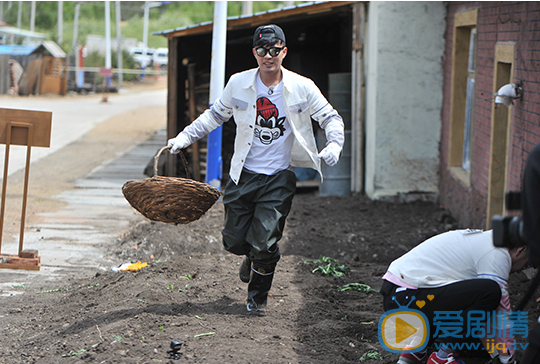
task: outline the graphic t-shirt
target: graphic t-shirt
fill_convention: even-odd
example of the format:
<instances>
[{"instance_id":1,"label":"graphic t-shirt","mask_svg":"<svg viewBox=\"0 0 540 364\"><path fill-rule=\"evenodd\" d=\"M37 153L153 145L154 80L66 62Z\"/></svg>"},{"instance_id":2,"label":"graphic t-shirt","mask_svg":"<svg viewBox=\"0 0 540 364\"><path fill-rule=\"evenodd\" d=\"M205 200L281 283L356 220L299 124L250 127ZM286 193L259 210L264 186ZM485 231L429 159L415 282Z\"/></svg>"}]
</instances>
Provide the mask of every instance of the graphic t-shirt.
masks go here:
<instances>
[{"instance_id":1,"label":"graphic t-shirt","mask_svg":"<svg viewBox=\"0 0 540 364\"><path fill-rule=\"evenodd\" d=\"M244 166L247 170L260 174L271 175L288 168L291 164L291 152L294 139L290 124L286 117L283 101L283 86L281 81L277 86L269 88L263 84L258 74L257 79L257 109L253 142L250 150L247 156Z\"/></svg>"}]
</instances>

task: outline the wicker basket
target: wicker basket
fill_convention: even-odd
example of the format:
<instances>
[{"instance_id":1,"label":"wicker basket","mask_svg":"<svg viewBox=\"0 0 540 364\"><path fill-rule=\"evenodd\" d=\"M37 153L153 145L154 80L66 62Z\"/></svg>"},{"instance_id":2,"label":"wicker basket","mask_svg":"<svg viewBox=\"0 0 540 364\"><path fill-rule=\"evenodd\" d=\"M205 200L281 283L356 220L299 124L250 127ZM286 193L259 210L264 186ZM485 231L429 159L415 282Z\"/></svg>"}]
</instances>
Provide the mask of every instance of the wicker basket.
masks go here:
<instances>
[{"instance_id":1,"label":"wicker basket","mask_svg":"<svg viewBox=\"0 0 540 364\"><path fill-rule=\"evenodd\" d=\"M122 188L123 195L133 208L149 219L155 221L177 224L187 224L200 218L219 199L220 195L219 190L207 184L187 178L169 177L158 176L157 173L159 157L164 150L171 148L165 145L157 154L154 158L154 176L138 181L135 180L126 182ZM185 166L187 162L183 159Z\"/></svg>"}]
</instances>

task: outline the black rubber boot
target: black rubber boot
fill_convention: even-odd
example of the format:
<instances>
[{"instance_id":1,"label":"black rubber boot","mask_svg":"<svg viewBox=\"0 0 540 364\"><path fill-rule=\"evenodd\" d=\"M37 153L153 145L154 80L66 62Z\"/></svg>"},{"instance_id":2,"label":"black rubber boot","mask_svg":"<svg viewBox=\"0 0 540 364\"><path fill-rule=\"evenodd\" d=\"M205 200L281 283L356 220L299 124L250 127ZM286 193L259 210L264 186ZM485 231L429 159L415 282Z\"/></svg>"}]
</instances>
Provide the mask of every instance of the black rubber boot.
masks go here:
<instances>
[{"instance_id":1,"label":"black rubber boot","mask_svg":"<svg viewBox=\"0 0 540 364\"><path fill-rule=\"evenodd\" d=\"M249 313L261 315L265 315L266 313L267 300L269 291L271 287L274 275L274 271L269 272L259 269L259 272L254 268L251 275L251 279L248 286L248 290L247 309Z\"/></svg>"},{"instance_id":2,"label":"black rubber boot","mask_svg":"<svg viewBox=\"0 0 540 364\"><path fill-rule=\"evenodd\" d=\"M249 283L250 281L252 269L251 268L251 261L249 257L250 256L246 256L243 261L240 267L239 272L239 277L241 281L245 283Z\"/></svg>"}]
</instances>

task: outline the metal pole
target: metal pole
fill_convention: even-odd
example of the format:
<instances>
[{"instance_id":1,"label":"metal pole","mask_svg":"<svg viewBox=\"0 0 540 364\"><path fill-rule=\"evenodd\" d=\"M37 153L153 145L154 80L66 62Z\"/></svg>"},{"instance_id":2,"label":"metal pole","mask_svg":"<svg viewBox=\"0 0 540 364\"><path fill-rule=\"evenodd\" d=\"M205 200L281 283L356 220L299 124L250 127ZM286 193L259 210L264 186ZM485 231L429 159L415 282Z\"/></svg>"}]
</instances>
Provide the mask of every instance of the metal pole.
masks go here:
<instances>
[{"instance_id":1,"label":"metal pole","mask_svg":"<svg viewBox=\"0 0 540 364\"><path fill-rule=\"evenodd\" d=\"M253 2L251 1L242 1L242 15L249 15L253 14Z\"/></svg>"},{"instance_id":2,"label":"metal pole","mask_svg":"<svg viewBox=\"0 0 540 364\"><path fill-rule=\"evenodd\" d=\"M78 0L75 5L74 20L73 31L72 46L72 50L76 55L77 53L78 31L78 24L80 7L80 3Z\"/></svg>"},{"instance_id":3,"label":"metal pole","mask_svg":"<svg viewBox=\"0 0 540 364\"><path fill-rule=\"evenodd\" d=\"M144 12L143 33L143 47L141 68L143 72L140 77L144 79L145 75L145 70L147 65L146 62L147 55L148 39L148 34L149 12L149 6L148 1L145 1L144 8Z\"/></svg>"},{"instance_id":4,"label":"metal pole","mask_svg":"<svg viewBox=\"0 0 540 364\"><path fill-rule=\"evenodd\" d=\"M79 18L80 6L81 2L77 1L75 4L74 21L73 29L72 50L75 56L75 62L76 72L75 76L77 88L82 88L84 84L84 71L80 71L79 51L78 44L77 46L78 40L78 22Z\"/></svg>"},{"instance_id":5,"label":"metal pole","mask_svg":"<svg viewBox=\"0 0 540 364\"><path fill-rule=\"evenodd\" d=\"M63 42L63 1L58 1L57 21L57 39L60 46Z\"/></svg>"},{"instance_id":6,"label":"metal pole","mask_svg":"<svg viewBox=\"0 0 540 364\"><path fill-rule=\"evenodd\" d=\"M225 76L226 46L227 18L227 1L215 1L212 41L211 76L210 77L210 95L209 99L211 104L220 97L224 87ZM222 157L221 153L222 145L222 127L218 127L208 135L206 184L207 183L219 189L221 185L222 169Z\"/></svg>"},{"instance_id":7,"label":"metal pole","mask_svg":"<svg viewBox=\"0 0 540 364\"><path fill-rule=\"evenodd\" d=\"M111 40L110 17L110 1L105 1L105 38L106 53L105 62L105 68L110 69L112 68L111 55ZM107 76L107 87L110 87L111 78L110 76Z\"/></svg>"},{"instance_id":8,"label":"metal pole","mask_svg":"<svg viewBox=\"0 0 540 364\"><path fill-rule=\"evenodd\" d=\"M30 27L30 31L34 32L35 28L35 21L36 5L36 1L32 1L31 4L31 14Z\"/></svg>"},{"instance_id":9,"label":"metal pole","mask_svg":"<svg viewBox=\"0 0 540 364\"><path fill-rule=\"evenodd\" d=\"M122 54L123 49L121 31L121 4L120 0L115 2L116 8L116 27L117 49L117 60L118 78L118 82L120 86L123 82L123 52Z\"/></svg>"},{"instance_id":10,"label":"metal pole","mask_svg":"<svg viewBox=\"0 0 540 364\"><path fill-rule=\"evenodd\" d=\"M17 20L17 28L20 29L21 29L22 10L22 1L19 1L18 9Z\"/></svg>"}]
</instances>

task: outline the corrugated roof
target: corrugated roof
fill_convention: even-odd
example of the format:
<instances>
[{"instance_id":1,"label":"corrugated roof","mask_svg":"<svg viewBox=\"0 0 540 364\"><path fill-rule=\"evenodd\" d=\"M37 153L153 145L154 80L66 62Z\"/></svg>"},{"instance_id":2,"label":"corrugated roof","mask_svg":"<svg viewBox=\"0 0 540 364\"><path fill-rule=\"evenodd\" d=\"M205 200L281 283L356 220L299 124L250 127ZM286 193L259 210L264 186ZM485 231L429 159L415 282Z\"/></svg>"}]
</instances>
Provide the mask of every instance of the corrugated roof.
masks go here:
<instances>
[{"instance_id":1,"label":"corrugated roof","mask_svg":"<svg viewBox=\"0 0 540 364\"><path fill-rule=\"evenodd\" d=\"M284 16L288 13L292 13L296 12L300 9L312 7L322 4L328 4L329 8L340 6L349 3L353 3L356 1L317 1L313 2L298 5L290 6L279 9L274 9L249 15L245 15L229 17L227 19L228 24L231 22L240 21L252 19L266 15L278 15L283 14ZM195 34L198 29L196 28L201 28L200 31L204 31L201 29L212 24L212 21L208 21L201 23L158 32L153 32L152 35L160 35L167 36L172 33L183 32L187 30L192 30Z\"/></svg>"},{"instance_id":2,"label":"corrugated roof","mask_svg":"<svg viewBox=\"0 0 540 364\"><path fill-rule=\"evenodd\" d=\"M44 47L51 55L52 56L56 58L66 58L66 53L53 41L45 41L33 52L38 52L41 47Z\"/></svg>"},{"instance_id":3,"label":"corrugated roof","mask_svg":"<svg viewBox=\"0 0 540 364\"><path fill-rule=\"evenodd\" d=\"M45 39L47 35L40 33L39 33L28 30L21 29L13 27L4 26L0 26L0 33L14 35L26 37L30 38Z\"/></svg>"}]
</instances>

